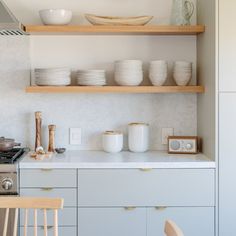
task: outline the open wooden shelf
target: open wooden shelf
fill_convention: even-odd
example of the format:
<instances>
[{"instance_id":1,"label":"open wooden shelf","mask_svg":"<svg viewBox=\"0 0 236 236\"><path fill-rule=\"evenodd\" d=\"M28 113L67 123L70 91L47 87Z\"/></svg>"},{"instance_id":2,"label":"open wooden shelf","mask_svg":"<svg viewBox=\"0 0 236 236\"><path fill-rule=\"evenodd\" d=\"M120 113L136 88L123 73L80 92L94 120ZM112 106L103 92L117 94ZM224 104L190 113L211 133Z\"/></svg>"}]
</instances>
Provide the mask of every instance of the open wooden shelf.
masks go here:
<instances>
[{"instance_id":1,"label":"open wooden shelf","mask_svg":"<svg viewBox=\"0 0 236 236\"><path fill-rule=\"evenodd\" d=\"M205 31L205 26L201 25L180 26L168 25L158 25L136 26L104 26L82 25L76 25L58 26L36 25L26 25L25 28L26 32L30 34L126 34L161 35L194 35L202 33Z\"/></svg>"},{"instance_id":2,"label":"open wooden shelf","mask_svg":"<svg viewBox=\"0 0 236 236\"><path fill-rule=\"evenodd\" d=\"M29 93L141 93L175 93L204 93L204 87L202 86L134 86L136 87L128 86L30 86L26 88L26 92Z\"/></svg>"}]
</instances>

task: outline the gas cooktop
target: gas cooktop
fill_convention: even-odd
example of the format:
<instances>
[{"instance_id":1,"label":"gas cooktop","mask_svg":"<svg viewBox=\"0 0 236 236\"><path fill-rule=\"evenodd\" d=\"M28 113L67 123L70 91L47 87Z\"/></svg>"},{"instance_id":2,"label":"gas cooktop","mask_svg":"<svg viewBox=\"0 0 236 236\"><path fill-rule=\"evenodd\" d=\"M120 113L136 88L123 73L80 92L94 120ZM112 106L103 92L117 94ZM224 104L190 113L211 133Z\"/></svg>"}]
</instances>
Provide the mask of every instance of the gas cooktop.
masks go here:
<instances>
[{"instance_id":1,"label":"gas cooktop","mask_svg":"<svg viewBox=\"0 0 236 236\"><path fill-rule=\"evenodd\" d=\"M24 148L15 148L9 151L0 151L0 164L13 164L24 154L25 150Z\"/></svg>"}]
</instances>

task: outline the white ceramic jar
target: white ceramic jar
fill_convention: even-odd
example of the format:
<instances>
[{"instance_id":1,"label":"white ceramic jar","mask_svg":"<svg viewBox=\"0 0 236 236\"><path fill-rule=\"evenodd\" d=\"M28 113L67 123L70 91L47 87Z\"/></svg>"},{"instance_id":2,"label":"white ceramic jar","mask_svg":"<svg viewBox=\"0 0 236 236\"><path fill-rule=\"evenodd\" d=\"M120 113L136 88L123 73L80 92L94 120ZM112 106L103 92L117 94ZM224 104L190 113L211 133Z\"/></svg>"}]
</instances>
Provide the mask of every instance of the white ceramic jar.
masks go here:
<instances>
[{"instance_id":1,"label":"white ceramic jar","mask_svg":"<svg viewBox=\"0 0 236 236\"><path fill-rule=\"evenodd\" d=\"M106 152L112 153L116 153L120 152L123 148L123 134L121 132L117 131L107 131L103 133L102 141L103 145L103 150Z\"/></svg>"},{"instance_id":2,"label":"white ceramic jar","mask_svg":"<svg viewBox=\"0 0 236 236\"><path fill-rule=\"evenodd\" d=\"M130 123L128 127L128 140L129 150L133 152L145 152L148 150L149 146L149 125L145 123Z\"/></svg>"}]
</instances>

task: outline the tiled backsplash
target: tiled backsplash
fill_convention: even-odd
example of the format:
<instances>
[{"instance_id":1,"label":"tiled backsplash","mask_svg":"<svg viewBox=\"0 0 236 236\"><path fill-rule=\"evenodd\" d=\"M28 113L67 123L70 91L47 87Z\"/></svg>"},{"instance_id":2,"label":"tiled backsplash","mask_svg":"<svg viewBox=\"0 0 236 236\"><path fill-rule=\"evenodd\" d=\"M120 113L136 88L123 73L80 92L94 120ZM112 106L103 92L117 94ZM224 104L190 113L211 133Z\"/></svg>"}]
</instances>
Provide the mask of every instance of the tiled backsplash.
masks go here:
<instances>
[{"instance_id":1,"label":"tiled backsplash","mask_svg":"<svg viewBox=\"0 0 236 236\"><path fill-rule=\"evenodd\" d=\"M30 80L29 37L0 37L0 105L1 109L0 124L0 136L12 137L23 144L32 147L34 146L34 111L43 111L43 137L45 146L47 145L48 135L46 126L53 123L57 125L56 138L57 146L66 147L69 149L101 149L101 133L105 130L121 130L127 133L127 123L137 121L144 121L150 123L151 133L151 149L166 149L161 144L161 127L173 127L176 135L195 135L197 131L196 110L196 95L172 94L173 95L161 94L152 95L150 94L65 94L26 94L24 91L25 87L29 85ZM69 127L82 127L82 146L69 146ZM127 148L127 137L124 144Z\"/></svg>"}]
</instances>

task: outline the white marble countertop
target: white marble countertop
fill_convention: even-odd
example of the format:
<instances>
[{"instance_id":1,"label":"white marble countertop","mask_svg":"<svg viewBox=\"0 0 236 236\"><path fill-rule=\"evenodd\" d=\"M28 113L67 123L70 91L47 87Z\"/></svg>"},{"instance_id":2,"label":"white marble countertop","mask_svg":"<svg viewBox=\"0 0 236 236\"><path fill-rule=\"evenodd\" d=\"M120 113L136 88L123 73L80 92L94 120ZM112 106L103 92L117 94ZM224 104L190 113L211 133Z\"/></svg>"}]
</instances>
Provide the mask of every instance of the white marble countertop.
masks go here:
<instances>
[{"instance_id":1,"label":"white marble countertop","mask_svg":"<svg viewBox=\"0 0 236 236\"><path fill-rule=\"evenodd\" d=\"M25 156L21 162L19 163L19 167L23 169L24 168L215 168L215 162L209 159L203 154L191 155L179 155L168 154L163 151L152 151L144 153L139 153L123 152L115 154L111 154L100 151L68 151L63 154L54 154L51 158L47 158L43 160L36 160L31 158L29 154Z\"/></svg>"}]
</instances>

